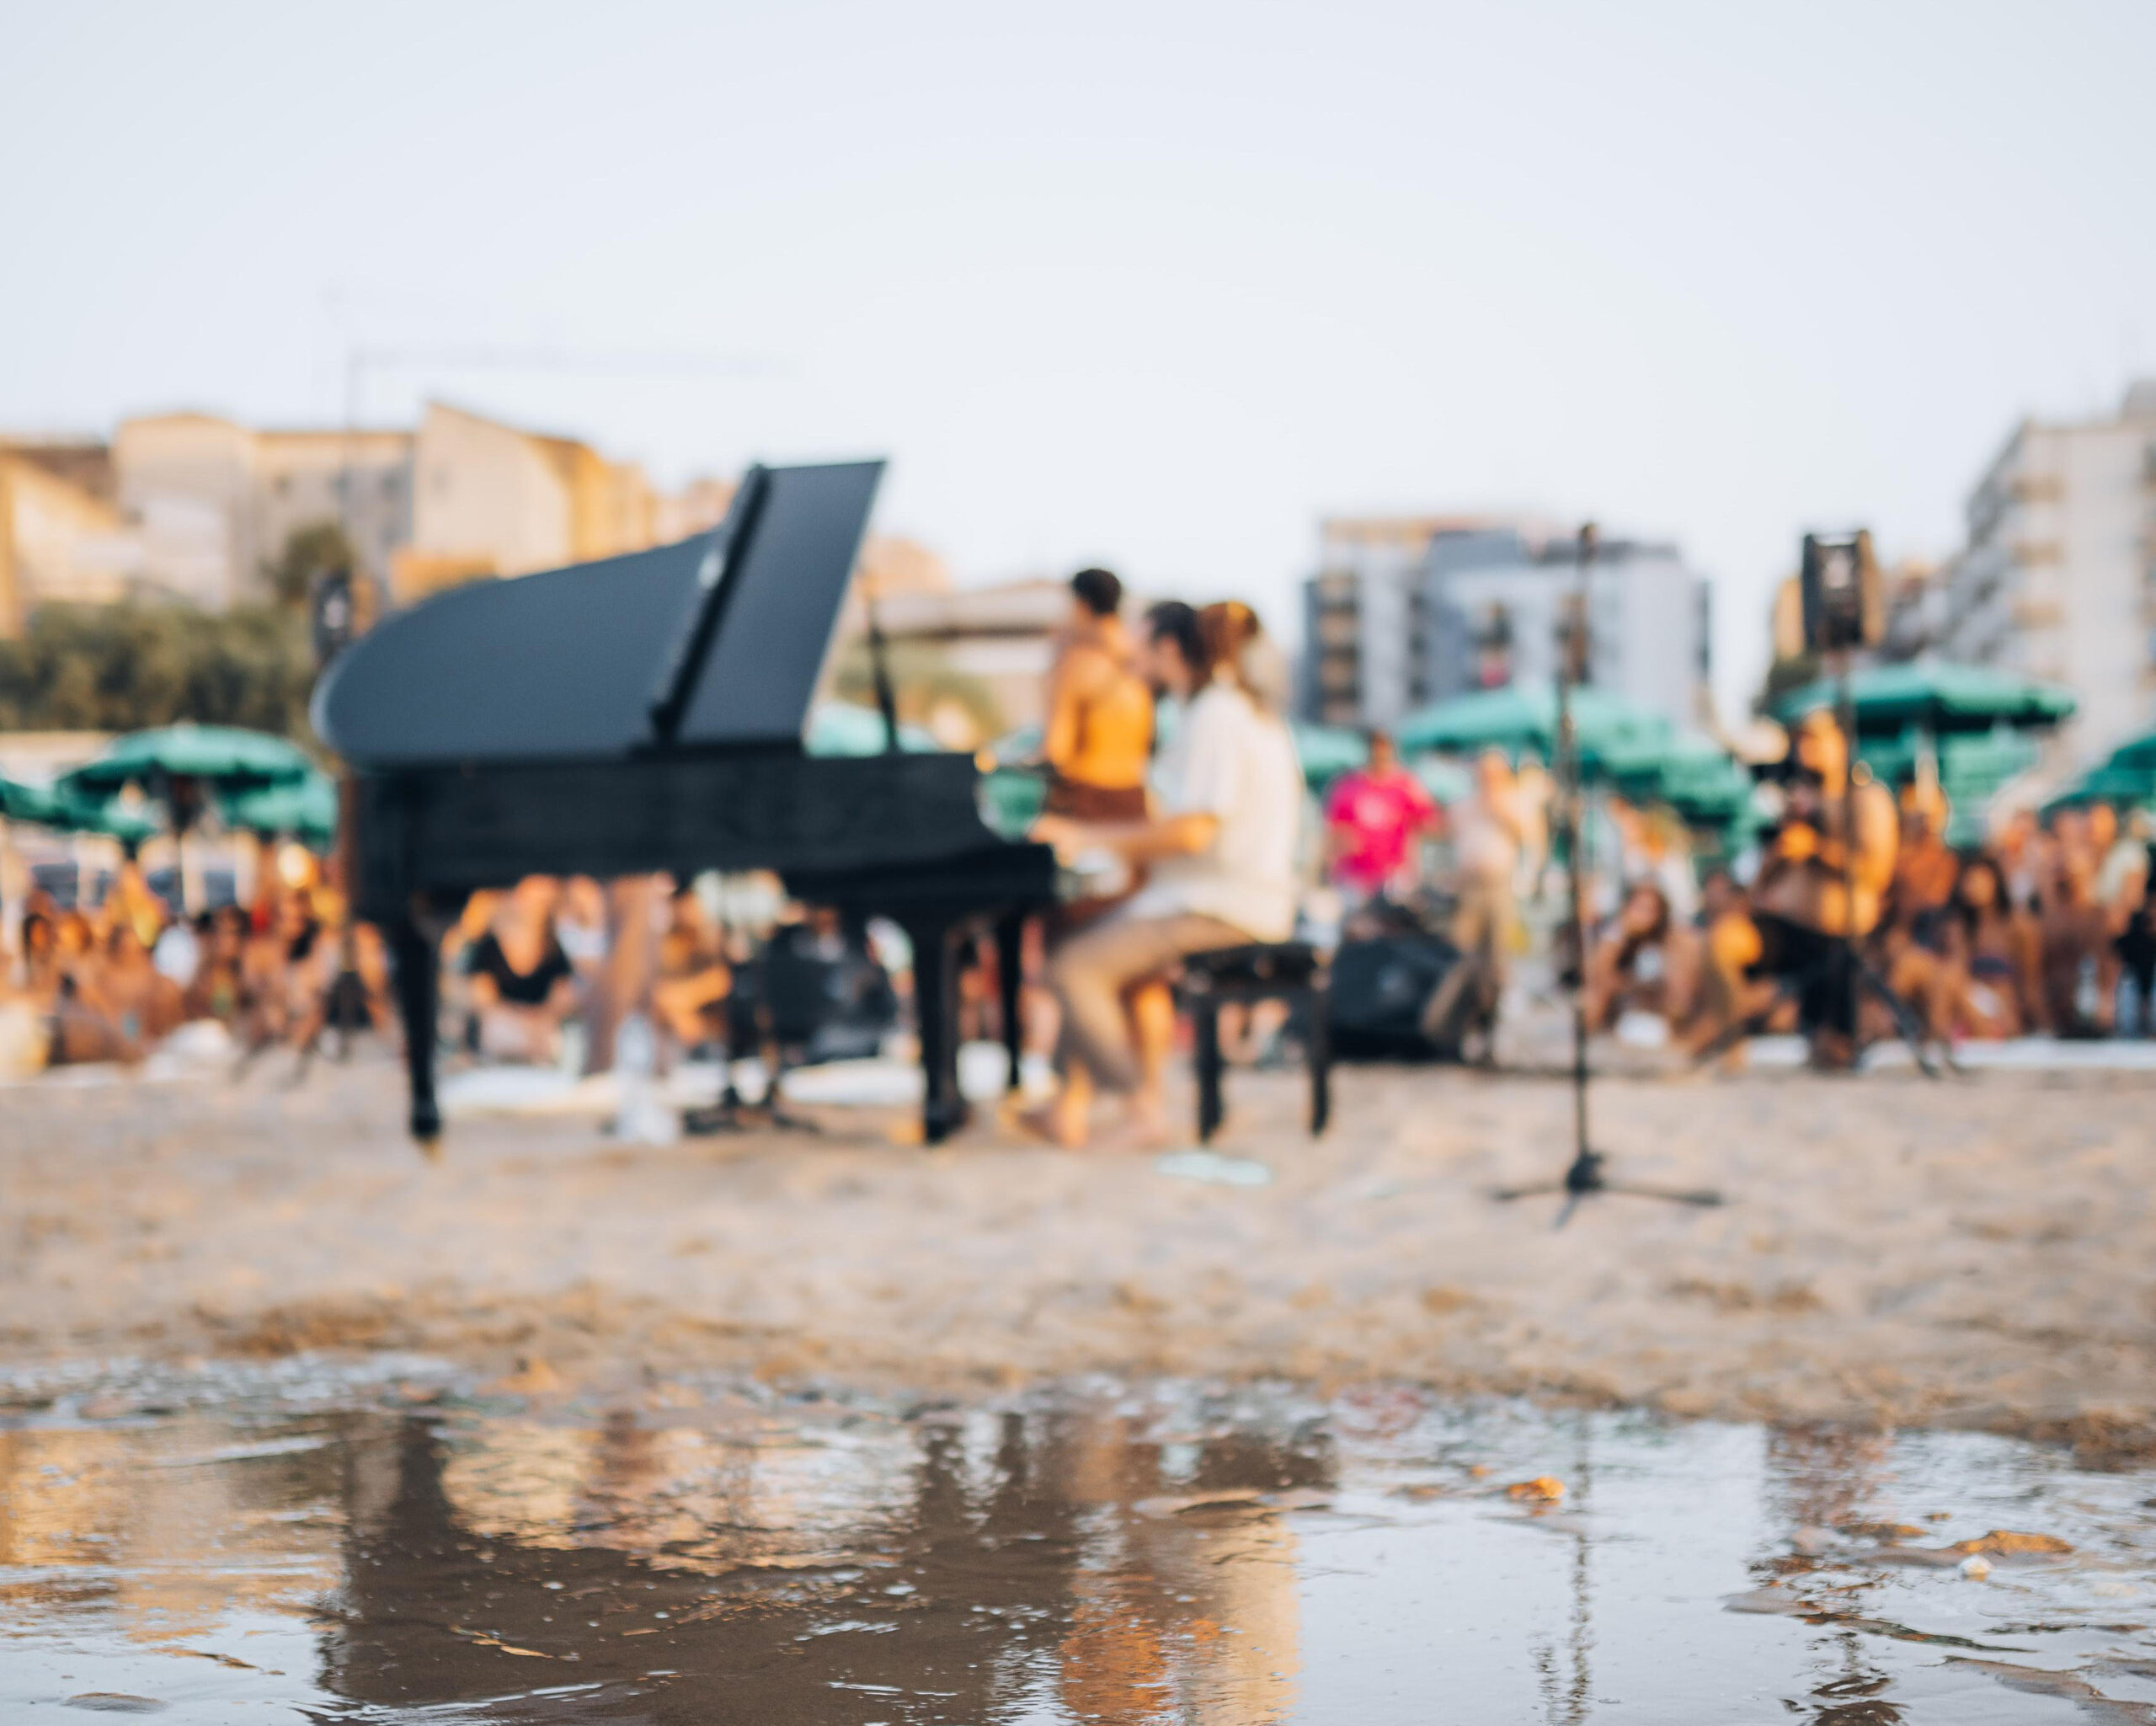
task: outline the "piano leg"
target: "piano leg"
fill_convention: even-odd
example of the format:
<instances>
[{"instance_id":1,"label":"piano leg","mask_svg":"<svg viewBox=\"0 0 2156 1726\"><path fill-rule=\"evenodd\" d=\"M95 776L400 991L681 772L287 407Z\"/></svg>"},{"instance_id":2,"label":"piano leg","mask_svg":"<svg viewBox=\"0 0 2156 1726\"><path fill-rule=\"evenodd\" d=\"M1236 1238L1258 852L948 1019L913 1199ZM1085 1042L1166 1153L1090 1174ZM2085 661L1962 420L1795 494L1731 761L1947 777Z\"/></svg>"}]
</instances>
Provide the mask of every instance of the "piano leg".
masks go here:
<instances>
[{"instance_id":1,"label":"piano leg","mask_svg":"<svg viewBox=\"0 0 2156 1726\"><path fill-rule=\"evenodd\" d=\"M405 1033L405 1055L410 1095L409 1130L423 1152L430 1158L438 1153L441 1125L435 1086L435 1066L438 1030L439 993L437 935L419 916L407 915L384 929L392 962L396 997Z\"/></svg>"},{"instance_id":2,"label":"piano leg","mask_svg":"<svg viewBox=\"0 0 2156 1726\"><path fill-rule=\"evenodd\" d=\"M1022 981L1024 918L1022 913L1012 911L997 919L995 937L1001 1027L1008 1060L1006 1089L1017 1093L1022 1086L1021 997Z\"/></svg>"},{"instance_id":3,"label":"piano leg","mask_svg":"<svg viewBox=\"0 0 2156 1726\"><path fill-rule=\"evenodd\" d=\"M957 976L952 953L953 924L945 919L910 922L905 927L913 953L915 1011L924 1079L923 1133L925 1144L937 1145L964 1124L968 1109L958 1084Z\"/></svg>"}]
</instances>

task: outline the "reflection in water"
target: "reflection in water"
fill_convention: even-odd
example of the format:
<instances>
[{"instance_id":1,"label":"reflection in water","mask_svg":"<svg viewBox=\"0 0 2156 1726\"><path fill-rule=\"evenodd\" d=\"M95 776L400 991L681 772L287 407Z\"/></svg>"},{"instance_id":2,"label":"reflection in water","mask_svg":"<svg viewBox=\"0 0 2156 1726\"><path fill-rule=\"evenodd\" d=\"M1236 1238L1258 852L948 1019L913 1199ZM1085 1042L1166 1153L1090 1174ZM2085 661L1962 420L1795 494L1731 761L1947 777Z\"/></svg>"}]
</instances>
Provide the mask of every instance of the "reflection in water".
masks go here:
<instances>
[{"instance_id":1,"label":"reflection in water","mask_svg":"<svg viewBox=\"0 0 2156 1726\"><path fill-rule=\"evenodd\" d=\"M0 1435L0 1718L104 1697L182 1720L606 1721L1211 1723L1788 1718L1857 1726L1901 1720L2156 1718L2148 1478L2079 1472L2063 1456L1979 1437L1665 1425L1640 1417L1449 1403L1402 1389L1360 1389L1321 1403L1291 1392L1173 1385L1065 1387L992 1406L912 1407L665 1386L637 1408L524 1409L454 1398L419 1408L131 1414L97 1423L35 1408ZM2072 1552L1993 1550L1988 1574L1955 1546L1996 1528L2044 1533ZM1508 1498L1506 1482L1548 1474L1567 1488L1554 1504Z\"/></svg>"}]
</instances>

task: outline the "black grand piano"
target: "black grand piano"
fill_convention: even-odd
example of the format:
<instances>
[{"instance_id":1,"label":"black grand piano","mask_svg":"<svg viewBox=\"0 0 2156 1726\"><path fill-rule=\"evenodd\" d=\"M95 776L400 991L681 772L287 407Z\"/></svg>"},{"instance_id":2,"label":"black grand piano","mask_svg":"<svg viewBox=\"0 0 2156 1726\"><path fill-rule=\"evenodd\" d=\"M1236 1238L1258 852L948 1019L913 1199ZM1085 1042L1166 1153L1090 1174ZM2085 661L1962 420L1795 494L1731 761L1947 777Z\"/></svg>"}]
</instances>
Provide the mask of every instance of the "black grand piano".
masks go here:
<instances>
[{"instance_id":1,"label":"black grand piano","mask_svg":"<svg viewBox=\"0 0 2156 1726\"><path fill-rule=\"evenodd\" d=\"M332 665L313 700L314 728L352 769L356 911L384 931L406 1034L413 1134L430 1144L441 1130L434 1085L439 938L471 893L534 874L595 876L772 868L798 900L897 922L912 942L927 1141L940 1141L965 1119L957 1077L955 943L963 933L992 925L999 942L1015 1086L1018 928L1024 915L1055 898L1056 868L1049 847L999 837L982 819L976 764L962 754L900 753L886 701L889 752L867 757L809 757L802 745L804 722L883 466L880 462L750 468L719 527L674 546L449 591L387 619Z\"/></svg>"}]
</instances>

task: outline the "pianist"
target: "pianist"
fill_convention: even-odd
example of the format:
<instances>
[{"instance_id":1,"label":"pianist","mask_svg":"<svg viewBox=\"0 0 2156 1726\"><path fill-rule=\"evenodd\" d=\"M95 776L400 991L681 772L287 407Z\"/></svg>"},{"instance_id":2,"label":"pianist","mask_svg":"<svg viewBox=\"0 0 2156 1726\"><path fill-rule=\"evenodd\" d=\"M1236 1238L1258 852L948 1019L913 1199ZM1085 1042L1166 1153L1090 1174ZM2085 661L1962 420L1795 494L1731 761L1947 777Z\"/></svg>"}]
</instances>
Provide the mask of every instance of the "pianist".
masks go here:
<instances>
[{"instance_id":1,"label":"pianist","mask_svg":"<svg viewBox=\"0 0 2156 1726\"><path fill-rule=\"evenodd\" d=\"M1140 821L1093 825L1051 815L1037 825L1036 836L1066 852L1105 849L1147 869L1146 883L1131 900L1063 943L1050 959L1048 978L1062 1012L1057 1061L1063 1086L1053 1107L1028 1121L1066 1148L1086 1142L1095 1091L1109 1090L1129 1099L1128 1133L1135 1143L1157 1142L1166 1131L1157 1092L1140 1082L1149 1064L1136 1044L1125 1003L1131 993L1191 953L1289 938L1296 915L1295 858L1304 782L1287 728L1251 697L1237 670L1261 633L1254 612L1232 601L1198 613L1178 603L1157 606L1148 616L1142 652L1150 681L1183 705L1184 719L1161 763L1159 815Z\"/></svg>"}]
</instances>

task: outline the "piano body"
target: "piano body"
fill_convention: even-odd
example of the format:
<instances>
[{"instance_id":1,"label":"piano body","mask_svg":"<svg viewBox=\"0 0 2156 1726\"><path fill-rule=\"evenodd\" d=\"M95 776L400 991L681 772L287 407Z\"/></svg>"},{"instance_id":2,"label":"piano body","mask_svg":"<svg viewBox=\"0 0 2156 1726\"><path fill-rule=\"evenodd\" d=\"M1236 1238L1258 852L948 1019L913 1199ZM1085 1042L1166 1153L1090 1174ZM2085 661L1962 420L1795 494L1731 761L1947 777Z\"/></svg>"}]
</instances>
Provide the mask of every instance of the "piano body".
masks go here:
<instances>
[{"instance_id":1,"label":"piano body","mask_svg":"<svg viewBox=\"0 0 2156 1726\"><path fill-rule=\"evenodd\" d=\"M966 1116L957 1082L955 942L990 922L1000 939L1014 1087L1018 932L1023 915L1054 900L1057 873L1049 847L1001 838L982 820L975 762L964 755L898 752L866 757L809 757L802 729L879 479L881 462L750 469L724 523L680 544L565 569L456 588L387 618L335 661L315 692L314 727L352 771L355 909L384 932L406 1035L413 1134L430 1144L441 1130L435 1090L439 939L475 890L506 887L524 876L774 869L796 899L899 922L912 940L927 1141L941 1141Z\"/></svg>"}]
</instances>

